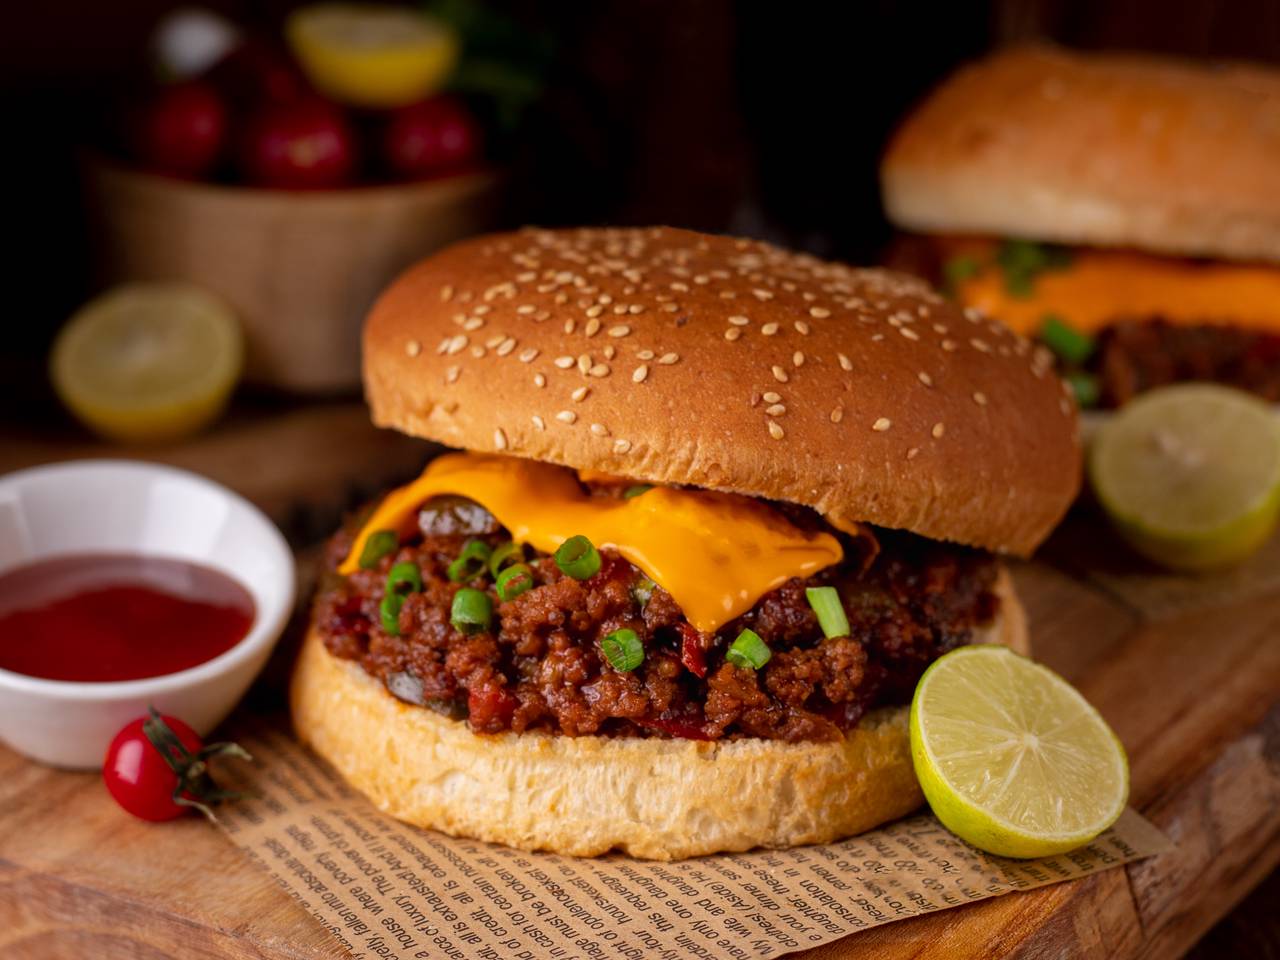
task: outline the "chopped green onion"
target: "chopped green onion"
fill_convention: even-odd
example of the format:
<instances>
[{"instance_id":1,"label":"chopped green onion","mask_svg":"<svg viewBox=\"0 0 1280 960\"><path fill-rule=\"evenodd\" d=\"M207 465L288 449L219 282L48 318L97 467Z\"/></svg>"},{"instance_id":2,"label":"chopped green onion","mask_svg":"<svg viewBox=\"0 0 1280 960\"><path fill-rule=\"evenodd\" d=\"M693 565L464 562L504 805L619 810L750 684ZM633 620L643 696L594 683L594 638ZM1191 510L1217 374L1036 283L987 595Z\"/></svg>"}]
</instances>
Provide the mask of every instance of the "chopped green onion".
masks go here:
<instances>
[{"instance_id":1,"label":"chopped green onion","mask_svg":"<svg viewBox=\"0 0 1280 960\"><path fill-rule=\"evenodd\" d=\"M655 582L647 576L641 574L631 587L631 593L633 600L642 607L647 604L656 586Z\"/></svg>"},{"instance_id":2,"label":"chopped green onion","mask_svg":"<svg viewBox=\"0 0 1280 960\"><path fill-rule=\"evenodd\" d=\"M1031 296L1034 291L1034 280L1040 273L1069 266L1071 259L1070 251L1065 248L1016 239L1003 241L996 255L996 261L1003 271L1006 291L1015 297L1024 298Z\"/></svg>"},{"instance_id":3,"label":"chopped green onion","mask_svg":"<svg viewBox=\"0 0 1280 960\"><path fill-rule=\"evenodd\" d=\"M1039 332L1039 339L1055 354L1066 362L1076 365L1083 364L1093 352L1095 345L1094 339L1087 334L1076 330L1070 326L1058 316L1053 314L1046 314Z\"/></svg>"},{"instance_id":4,"label":"chopped green onion","mask_svg":"<svg viewBox=\"0 0 1280 960\"><path fill-rule=\"evenodd\" d=\"M806 597L817 618L826 638L849 636L850 626L839 595L835 587L806 587Z\"/></svg>"},{"instance_id":5,"label":"chopped green onion","mask_svg":"<svg viewBox=\"0 0 1280 960\"><path fill-rule=\"evenodd\" d=\"M644 648L635 631L624 627L607 635L600 642L601 650L615 670L622 672L629 672L637 668L644 661Z\"/></svg>"},{"instance_id":6,"label":"chopped green onion","mask_svg":"<svg viewBox=\"0 0 1280 960\"><path fill-rule=\"evenodd\" d=\"M622 495L623 499L628 500L641 495L652 489L652 484L638 484L626 488Z\"/></svg>"},{"instance_id":7,"label":"chopped green onion","mask_svg":"<svg viewBox=\"0 0 1280 960\"><path fill-rule=\"evenodd\" d=\"M454 596L452 604L450 621L454 628L465 634L473 634L483 632L489 629L492 618L492 603L487 592L471 588L461 588Z\"/></svg>"},{"instance_id":8,"label":"chopped green onion","mask_svg":"<svg viewBox=\"0 0 1280 960\"><path fill-rule=\"evenodd\" d=\"M496 592L503 602L509 601L530 589L533 585L533 577L531 568L527 564L517 563L502 570L497 576L495 583Z\"/></svg>"},{"instance_id":9,"label":"chopped green onion","mask_svg":"<svg viewBox=\"0 0 1280 960\"><path fill-rule=\"evenodd\" d=\"M758 670L764 667L772 657L771 650L758 634L749 629L744 629L726 652L725 660L734 666L746 669Z\"/></svg>"},{"instance_id":10,"label":"chopped green onion","mask_svg":"<svg viewBox=\"0 0 1280 960\"><path fill-rule=\"evenodd\" d=\"M981 264L977 258L969 255L960 255L949 258L943 265L943 271L944 285L947 290L954 290L961 283L976 276L981 270Z\"/></svg>"},{"instance_id":11,"label":"chopped green onion","mask_svg":"<svg viewBox=\"0 0 1280 960\"><path fill-rule=\"evenodd\" d=\"M457 558L447 566L447 575L452 582L465 582L473 579L483 573L490 559L492 551L488 545L482 541L473 539L468 541Z\"/></svg>"},{"instance_id":12,"label":"chopped green onion","mask_svg":"<svg viewBox=\"0 0 1280 960\"><path fill-rule=\"evenodd\" d=\"M380 530L371 533L365 540L357 563L361 569L373 569L381 559L396 549L399 543L399 536L393 530Z\"/></svg>"},{"instance_id":13,"label":"chopped green onion","mask_svg":"<svg viewBox=\"0 0 1280 960\"><path fill-rule=\"evenodd\" d=\"M488 560L488 567L491 574L496 578L505 565L522 562L524 558L523 545L508 541L494 548Z\"/></svg>"},{"instance_id":14,"label":"chopped green onion","mask_svg":"<svg viewBox=\"0 0 1280 960\"><path fill-rule=\"evenodd\" d=\"M581 534L567 539L555 552L555 561L560 570L574 579L584 580L594 576L601 568L601 559L599 553L589 539Z\"/></svg>"},{"instance_id":15,"label":"chopped green onion","mask_svg":"<svg viewBox=\"0 0 1280 960\"><path fill-rule=\"evenodd\" d=\"M394 565L388 572L385 589L385 593L403 593L402 588L407 586L411 592L417 592L423 590L423 583L420 569L415 562L402 562Z\"/></svg>"},{"instance_id":16,"label":"chopped green onion","mask_svg":"<svg viewBox=\"0 0 1280 960\"><path fill-rule=\"evenodd\" d=\"M381 624L384 631L391 636L400 636L398 621L399 614L405 599L404 595L394 592L386 592L379 606Z\"/></svg>"},{"instance_id":17,"label":"chopped green onion","mask_svg":"<svg viewBox=\"0 0 1280 960\"><path fill-rule=\"evenodd\" d=\"M1101 392L1100 384L1097 378L1093 374L1079 372L1065 374L1064 379L1072 389L1078 406L1082 409L1094 408L1099 403Z\"/></svg>"}]
</instances>

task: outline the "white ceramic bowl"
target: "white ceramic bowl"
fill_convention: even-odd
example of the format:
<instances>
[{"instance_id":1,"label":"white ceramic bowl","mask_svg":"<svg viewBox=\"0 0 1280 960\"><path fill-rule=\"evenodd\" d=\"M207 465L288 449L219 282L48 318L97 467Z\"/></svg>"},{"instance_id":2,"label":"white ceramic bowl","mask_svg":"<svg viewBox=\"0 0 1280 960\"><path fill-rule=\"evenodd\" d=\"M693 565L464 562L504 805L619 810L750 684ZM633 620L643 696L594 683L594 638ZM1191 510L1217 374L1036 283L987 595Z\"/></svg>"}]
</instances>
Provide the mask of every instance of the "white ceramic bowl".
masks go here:
<instances>
[{"instance_id":1,"label":"white ceramic bowl","mask_svg":"<svg viewBox=\"0 0 1280 960\"><path fill-rule=\"evenodd\" d=\"M230 650L195 667L168 675L121 682L72 682L41 679L0 669L0 739L34 759L62 767L99 768L112 736L130 720L145 715L147 705L181 718L204 736L228 714L263 667L292 610L295 594L295 568L292 554L277 528L256 508L232 491L196 475L170 467L130 461L90 460L38 467L0 477L0 572L61 555L92 553L137 553L195 562L226 574L244 586L254 599L255 618L246 636ZM22 638L2 637L0 643L22 642Z\"/></svg>"}]
</instances>

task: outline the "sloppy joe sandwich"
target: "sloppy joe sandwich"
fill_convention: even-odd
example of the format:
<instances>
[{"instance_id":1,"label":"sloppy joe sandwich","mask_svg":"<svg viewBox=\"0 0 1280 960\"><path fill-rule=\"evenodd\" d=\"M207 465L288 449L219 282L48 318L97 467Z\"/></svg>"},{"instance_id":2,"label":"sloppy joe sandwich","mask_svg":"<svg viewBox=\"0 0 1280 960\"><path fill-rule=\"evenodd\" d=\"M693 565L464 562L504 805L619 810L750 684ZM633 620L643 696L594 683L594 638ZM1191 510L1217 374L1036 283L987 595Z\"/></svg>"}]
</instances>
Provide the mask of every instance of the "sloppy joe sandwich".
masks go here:
<instances>
[{"instance_id":1,"label":"sloppy joe sandwich","mask_svg":"<svg viewBox=\"0 0 1280 960\"><path fill-rule=\"evenodd\" d=\"M751 241L661 229L526 230L462 242L409 269L375 304L364 330L364 376L374 422L453 447L335 537L291 693L297 733L389 814L423 827L523 848L590 856L614 849L654 859L834 840L907 813L923 802L910 762L906 705L924 668L958 645L998 641L1026 650L1024 619L999 554L1028 554L1058 521L1077 491L1080 462L1076 410L1062 384L1023 338L948 303L920 280L887 271L849 268Z\"/></svg>"},{"instance_id":2,"label":"sloppy joe sandwich","mask_svg":"<svg viewBox=\"0 0 1280 960\"><path fill-rule=\"evenodd\" d=\"M1259 65L1206 63L1140 54L1086 53L1046 47L1008 49L964 68L941 84L903 123L888 146L881 170L884 205L891 221L908 233L892 259L946 285L963 305L978 308L1053 349L1086 404L1115 408L1147 389L1188 380L1217 381L1280 402L1280 77L1280 70Z\"/></svg>"}]
</instances>

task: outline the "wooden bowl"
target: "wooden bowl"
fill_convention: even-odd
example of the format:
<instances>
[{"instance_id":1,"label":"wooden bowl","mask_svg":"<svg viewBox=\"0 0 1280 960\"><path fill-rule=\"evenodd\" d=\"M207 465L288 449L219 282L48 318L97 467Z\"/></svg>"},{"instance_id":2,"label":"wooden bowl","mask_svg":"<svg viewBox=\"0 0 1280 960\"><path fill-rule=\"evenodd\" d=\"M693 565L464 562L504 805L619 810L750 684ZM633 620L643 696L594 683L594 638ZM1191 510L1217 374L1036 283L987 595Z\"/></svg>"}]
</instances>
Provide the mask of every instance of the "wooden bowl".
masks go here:
<instances>
[{"instance_id":1,"label":"wooden bowl","mask_svg":"<svg viewBox=\"0 0 1280 960\"><path fill-rule=\"evenodd\" d=\"M180 279L196 283L225 299L240 316L246 336L246 380L294 393L346 393L360 386L360 330L363 318L378 293L406 266L450 242L491 228L498 204L498 176L488 171L410 184L299 192L196 183L129 170L95 157L85 162L86 191L92 220L97 278L103 286L128 281Z\"/></svg>"}]
</instances>

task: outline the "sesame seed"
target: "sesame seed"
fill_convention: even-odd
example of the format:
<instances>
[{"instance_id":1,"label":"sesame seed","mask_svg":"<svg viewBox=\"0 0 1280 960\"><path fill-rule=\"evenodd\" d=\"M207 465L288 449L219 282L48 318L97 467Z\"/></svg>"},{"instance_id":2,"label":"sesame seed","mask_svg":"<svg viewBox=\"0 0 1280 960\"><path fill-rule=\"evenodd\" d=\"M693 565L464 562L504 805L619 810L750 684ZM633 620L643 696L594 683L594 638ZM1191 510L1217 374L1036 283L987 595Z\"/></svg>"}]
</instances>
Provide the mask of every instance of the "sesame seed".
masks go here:
<instances>
[{"instance_id":1,"label":"sesame seed","mask_svg":"<svg viewBox=\"0 0 1280 960\"><path fill-rule=\"evenodd\" d=\"M491 311L492 307L484 303L473 308L473 313L479 316L485 315Z\"/></svg>"},{"instance_id":2,"label":"sesame seed","mask_svg":"<svg viewBox=\"0 0 1280 960\"><path fill-rule=\"evenodd\" d=\"M494 430L494 444L497 449L504 450L507 448L507 438L505 433L501 427Z\"/></svg>"},{"instance_id":3,"label":"sesame seed","mask_svg":"<svg viewBox=\"0 0 1280 960\"><path fill-rule=\"evenodd\" d=\"M732 325L741 327L742 326L747 326L750 322L746 316L740 315L736 315L728 317L728 322Z\"/></svg>"},{"instance_id":4,"label":"sesame seed","mask_svg":"<svg viewBox=\"0 0 1280 960\"><path fill-rule=\"evenodd\" d=\"M785 433L781 425L774 420L768 420L768 431L771 437L776 440L784 439Z\"/></svg>"},{"instance_id":5,"label":"sesame seed","mask_svg":"<svg viewBox=\"0 0 1280 960\"><path fill-rule=\"evenodd\" d=\"M761 333L766 336L772 336L776 334L779 328L779 324L775 322L771 322L763 325L761 329Z\"/></svg>"},{"instance_id":6,"label":"sesame seed","mask_svg":"<svg viewBox=\"0 0 1280 960\"><path fill-rule=\"evenodd\" d=\"M500 333L489 338L484 344L486 348L491 349L503 343L506 338L504 334Z\"/></svg>"},{"instance_id":7,"label":"sesame seed","mask_svg":"<svg viewBox=\"0 0 1280 960\"><path fill-rule=\"evenodd\" d=\"M794 324L795 329L802 335L808 335L811 330L810 325L806 322L802 320L797 320Z\"/></svg>"},{"instance_id":8,"label":"sesame seed","mask_svg":"<svg viewBox=\"0 0 1280 960\"><path fill-rule=\"evenodd\" d=\"M890 430L892 423L888 418L880 417L872 424L872 429L877 432L884 432Z\"/></svg>"},{"instance_id":9,"label":"sesame seed","mask_svg":"<svg viewBox=\"0 0 1280 960\"><path fill-rule=\"evenodd\" d=\"M659 365L672 365L679 361L679 354L672 352L664 354L656 360Z\"/></svg>"},{"instance_id":10,"label":"sesame seed","mask_svg":"<svg viewBox=\"0 0 1280 960\"><path fill-rule=\"evenodd\" d=\"M587 321L584 330L585 337L593 337L601 328L601 321L597 318L593 317Z\"/></svg>"},{"instance_id":11,"label":"sesame seed","mask_svg":"<svg viewBox=\"0 0 1280 960\"><path fill-rule=\"evenodd\" d=\"M932 328L936 333L941 334L946 334L949 328L944 324L939 323L935 323Z\"/></svg>"},{"instance_id":12,"label":"sesame seed","mask_svg":"<svg viewBox=\"0 0 1280 960\"><path fill-rule=\"evenodd\" d=\"M487 351L485 347L481 345L476 345L471 348L471 355L476 358L483 358L486 354Z\"/></svg>"},{"instance_id":13,"label":"sesame seed","mask_svg":"<svg viewBox=\"0 0 1280 960\"><path fill-rule=\"evenodd\" d=\"M675 312L680 309L679 304L672 302L664 304L662 309L666 312Z\"/></svg>"},{"instance_id":14,"label":"sesame seed","mask_svg":"<svg viewBox=\"0 0 1280 960\"><path fill-rule=\"evenodd\" d=\"M771 391L763 393L762 398L766 403L779 403L782 399L779 393Z\"/></svg>"},{"instance_id":15,"label":"sesame seed","mask_svg":"<svg viewBox=\"0 0 1280 960\"><path fill-rule=\"evenodd\" d=\"M765 413L770 416L780 416L786 413L786 408L784 404L779 403L775 403L766 408Z\"/></svg>"},{"instance_id":16,"label":"sesame seed","mask_svg":"<svg viewBox=\"0 0 1280 960\"><path fill-rule=\"evenodd\" d=\"M420 341L411 339L406 343L405 348L406 354L410 357L416 357L420 355L422 348Z\"/></svg>"},{"instance_id":17,"label":"sesame seed","mask_svg":"<svg viewBox=\"0 0 1280 960\"><path fill-rule=\"evenodd\" d=\"M591 358L588 354L582 354L577 359L577 367L580 373L584 375L588 375L593 365Z\"/></svg>"},{"instance_id":18,"label":"sesame seed","mask_svg":"<svg viewBox=\"0 0 1280 960\"><path fill-rule=\"evenodd\" d=\"M973 348L981 352L990 353L992 348L984 341L978 338L971 338L969 342Z\"/></svg>"},{"instance_id":19,"label":"sesame seed","mask_svg":"<svg viewBox=\"0 0 1280 960\"><path fill-rule=\"evenodd\" d=\"M973 401L981 406L985 406L987 403L987 397L982 391L978 391L973 394Z\"/></svg>"},{"instance_id":20,"label":"sesame seed","mask_svg":"<svg viewBox=\"0 0 1280 960\"><path fill-rule=\"evenodd\" d=\"M603 311L603 306L597 304L590 307L585 311L588 318L597 318Z\"/></svg>"},{"instance_id":21,"label":"sesame seed","mask_svg":"<svg viewBox=\"0 0 1280 960\"><path fill-rule=\"evenodd\" d=\"M945 432L945 427L942 421L934 424L931 431L931 435L936 439L942 438Z\"/></svg>"},{"instance_id":22,"label":"sesame seed","mask_svg":"<svg viewBox=\"0 0 1280 960\"><path fill-rule=\"evenodd\" d=\"M842 406L837 406L830 412L830 421L837 424L841 422L843 418L844 412Z\"/></svg>"},{"instance_id":23,"label":"sesame seed","mask_svg":"<svg viewBox=\"0 0 1280 960\"><path fill-rule=\"evenodd\" d=\"M520 315L529 315L534 313L537 309L535 305L531 304L524 304L519 306L518 305L516 312Z\"/></svg>"},{"instance_id":24,"label":"sesame seed","mask_svg":"<svg viewBox=\"0 0 1280 960\"><path fill-rule=\"evenodd\" d=\"M571 425L577 421L577 414L570 410L562 410L556 414L556 419L561 422Z\"/></svg>"},{"instance_id":25,"label":"sesame seed","mask_svg":"<svg viewBox=\"0 0 1280 960\"><path fill-rule=\"evenodd\" d=\"M571 318L565 321L563 328L565 334L572 334L576 327L576 321Z\"/></svg>"},{"instance_id":26,"label":"sesame seed","mask_svg":"<svg viewBox=\"0 0 1280 960\"><path fill-rule=\"evenodd\" d=\"M580 386L571 392L571 398L575 401L580 402L585 399L591 389L586 386Z\"/></svg>"},{"instance_id":27,"label":"sesame seed","mask_svg":"<svg viewBox=\"0 0 1280 960\"><path fill-rule=\"evenodd\" d=\"M536 273L532 271L526 271L516 275L516 281L523 283L528 283L534 281L536 278Z\"/></svg>"},{"instance_id":28,"label":"sesame seed","mask_svg":"<svg viewBox=\"0 0 1280 960\"><path fill-rule=\"evenodd\" d=\"M926 386L931 387L933 386L933 378L926 372L922 371L917 374L917 376L920 382Z\"/></svg>"},{"instance_id":29,"label":"sesame seed","mask_svg":"<svg viewBox=\"0 0 1280 960\"><path fill-rule=\"evenodd\" d=\"M535 414L531 416L531 420L537 430L545 430L545 422L541 416Z\"/></svg>"},{"instance_id":30,"label":"sesame seed","mask_svg":"<svg viewBox=\"0 0 1280 960\"><path fill-rule=\"evenodd\" d=\"M563 356L557 357L554 361L555 366L561 369L569 369L574 365L575 361L573 356Z\"/></svg>"},{"instance_id":31,"label":"sesame seed","mask_svg":"<svg viewBox=\"0 0 1280 960\"><path fill-rule=\"evenodd\" d=\"M912 460L918 455L919 451L919 447L912 447L907 451L906 456L906 460Z\"/></svg>"},{"instance_id":32,"label":"sesame seed","mask_svg":"<svg viewBox=\"0 0 1280 960\"><path fill-rule=\"evenodd\" d=\"M1070 402L1067 398L1063 397L1059 399L1059 407L1063 415L1069 415L1071 411L1071 406Z\"/></svg>"},{"instance_id":33,"label":"sesame seed","mask_svg":"<svg viewBox=\"0 0 1280 960\"><path fill-rule=\"evenodd\" d=\"M752 292L756 298L762 301L766 301L772 299L774 295L772 292L766 289L753 289Z\"/></svg>"},{"instance_id":34,"label":"sesame seed","mask_svg":"<svg viewBox=\"0 0 1280 960\"><path fill-rule=\"evenodd\" d=\"M456 365L451 365L446 371L445 382L449 384L455 383L460 378L460 367Z\"/></svg>"},{"instance_id":35,"label":"sesame seed","mask_svg":"<svg viewBox=\"0 0 1280 960\"><path fill-rule=\"evenodd\" d=\"M853 366L848 356L842 353L838 353L838 359L841 367L846 371L852 371Z\"/></svg>"},{"instance_id":36,"label":"sesame seed","mask_svg":"<svg viewBox=\"0 0 1280 960\"><path fill-rule=\"evenodd\" d=\"M446 352L450 355L456 354L464 349L469 344L469 338L462 334L453 337L449 342Z\"/></svg>"},{"instance_id":37,"label":"sesame seed","mask_svg":"<svg viewBox=\"0 0 1280 960\"><path fill-rule=\"evenodd\" d=\"M537 348L527 348L519 354L519 360L524 363L529 363L539 355L539 352Z\"/></svg>"},{"instance_id":38,"label":"sesame seed","mask_svg":"<svg viewBox=\"0 0 1280 960\"><path fill-rule=\"evenodd\" d=\"M600 305L607 306L613 303L613 299L608 293L601 293L597 299Z\"/></svg>"},{"instance_id":39,"label":"sesame seed","mask_svg":"<svg viewBox=\"0 0 1280 960\"><path fill-rule=\"evenodd\" d=\"M448 302L453 299L455 291L453 285L445 285L440 292L440 298L442 302Z\"/></svg>"},{"instance_id":40,"label":"sesame seed","mask_svg":"<svg viewBox=\"0 0 1280 960\"><path fill-rule=\"evenodd\" d=\"M608 436L609 432L606 426L600 423L592 423L589 428L592 434L603 437Z\"/></svg>"},{"instance_id":41,"label":"sesame seed","mask_svg":"<svg viewBox=\"0 0 1280 960\"><path fill-rule=\"evenodd\" d=\"M786 371L779 365L774 365L771 369L774 378L779 382L784 383L788 382L789 377Z\"/></svg>"},{"instance_id":42,"label":"sesame seed","mask_svg":"<svg viewBox=\"0 0 1280 960\"><path fill-rule=\"evenodd\" d=\"M606 363L597 363L591 367L587 372L591 377L601 378L609 376L611 369Z\"/></svg>"},{"instance_id":43,"label":"sesame seed","mask_svg":"<svg viewBox=\"0 0 1280 960\"><path fill-rule=\"evenodd\" d=\"M638 350L636 355L638 359L646 361L654 359L655 355L654 351L646 349Z\"/></svg>"},{"instance_id":44,"label":"sesame seed","mask_svg":"<svg viewBox=\"0 0 1280 960\"><path fill-rule=\"evenodd\" d=\"M484 326L485 322L483 318L479 317L472 317L465 320L465 321L462 325L464 330L471 332L473 332Z\"/></svg>"},{"instance_id":45,"label":"sesame seed","mask_svg":"<svg viewBox=\"0 0 1280 960\"><path fill-rule=\"evenodd\" d=\"M724 339L731 341L735 341L741 337L741 328L737 327L729 327L724 332Z\"/></svg>"},{"instance_id":46,"label":"sesame seed","mask_svg":"<svg viewBox=\"0 0 1280 960\"><path fill-rule=\"evenodd\" d=\"M631 328L626 325L616 325L609 328L607 332L609 337L616 338L622 338L628 336L631 332Z\"/></svg>"},{"instance_id":47,"label":"sesame seed","mask_svg":"<svg viewBox=\"0 0 1280 960\"><path fill-rule=\"evenodd\" d=\"M645 308L642 304L634 303L629 306L628 311L630 315L637 315L643 312Z\"/></svg>"},{"instance_id":48,"label":"sesame seed","mask_svg":"<svg viewBox=\"0 0 1280 960\"><path fill-rule=\"evenodd\" d=\"M544 388L547 382L545 375L540 372L535 374L534 379L535 385L540 388Z\"/></svg>"},{"instance_id":49,"label":"sesame seed","mask_svg":"<svg viewBox=\"0 0 1280 960\"><path fill-rule=\"evenodd\" d=\"M507 356L514 348L516 344L515 338L507 337L496 348L495 353L499 356Z\"/></svg>"},{"instance_id":50,"label":"sesame seed","mask_svg":"<svg viewBox=\"0 0 1280 960\"><path fill-rule=\"evenodd\" d=\"M614 453L625 454L631 449L631 442L625 439L616 439L613 446Z\"/></svg>"},{"instance_id":51,"label":"sesame seed","mask_svg":"<svg viewBox=\"0 0 1280 960\"><path fill-rule=\"evenodd\" d=\"M568 296L565 292L560 292L555 295L553 302L557 305L563 305L568 302Z\"/></svg>"},{"instance_id":52,"label":"sesame seed","mask_svg":"<svg viewBox=\"0 0 1280 960\"><path fill-rule=\"evenodd\" d=\"M633 370L632 381L636 383L641 383L646 379L649 369L647 365L642 364Z\"/></svg>"},{"instance_id":53,"label":"sesame seed","mask_svg":"<svg viewBox=\"0 0 1280 960\"><path fill-rule=\"evenodd\" d=\"M810 308L809 313L813 318L825 318L831 316L831 312L828 308L814 306Z\"/></svg>"},{"instance_id":54,"label":"sesame seed","mask_svg":"<svg viewBox=\"0 0 1280 960\"><path fill-rule=\"evenodd\" d=\"M947 352L953 352L957 349L957 345L955 341L948 339L944 339L941 343L941 348Z\"/></svg>"},{"instance_id":55,"label":"sesame seed","mask_svg":"<svg viewBox=\"0 0 1280 960\"><path fill-rule=\"evenodd\" d=\"M804 365L805 359L805 354L800 351L796 351L792 358L794 366L798 368Z\"/></svg>"},{"instance_id":56,"label":"sesame seed","mask_svg":"<svg viewBox=\"0 0 1280 960\"><path fill-rule=\"evenodd\" d=\"M908 327L898 327L898 332L904 337L913 341L918 341L920 338L916 332Z\"/></svg>"},{"instance_id":57,"label":"sesame seed","mask_svg":"<svg viewBox=\"0 0 1280 960\"><path fill-rule=\"evenodd\" d=\"M616 315L622 315L628 313L628 305L620 303L613 307L613 313Z\"/></svg>"}]
</instances>

